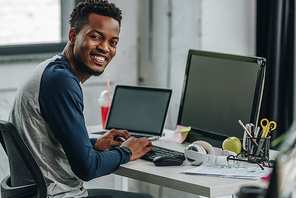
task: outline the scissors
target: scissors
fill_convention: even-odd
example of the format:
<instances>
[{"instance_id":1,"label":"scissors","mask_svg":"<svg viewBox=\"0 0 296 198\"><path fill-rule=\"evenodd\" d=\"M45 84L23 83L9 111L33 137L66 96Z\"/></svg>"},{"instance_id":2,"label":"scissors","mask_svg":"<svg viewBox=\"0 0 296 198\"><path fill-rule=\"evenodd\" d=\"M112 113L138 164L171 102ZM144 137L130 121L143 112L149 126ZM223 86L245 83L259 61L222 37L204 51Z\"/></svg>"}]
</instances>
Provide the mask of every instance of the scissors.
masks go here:
<instances>
[{"instance_id":1,"label":"scissors","mask_svg":"<svg viewBox=\"0 0 296 198\"><path fill-rule=\"evenodd\" d=\"M273 131L276 127L276 125L277 127L276 122L272 121L267 120L269 119L263 118L260 123L263 129L263 131L261 137L267 137L267 136L269 132L269 131Z\"/></svg>"}]
</instances>

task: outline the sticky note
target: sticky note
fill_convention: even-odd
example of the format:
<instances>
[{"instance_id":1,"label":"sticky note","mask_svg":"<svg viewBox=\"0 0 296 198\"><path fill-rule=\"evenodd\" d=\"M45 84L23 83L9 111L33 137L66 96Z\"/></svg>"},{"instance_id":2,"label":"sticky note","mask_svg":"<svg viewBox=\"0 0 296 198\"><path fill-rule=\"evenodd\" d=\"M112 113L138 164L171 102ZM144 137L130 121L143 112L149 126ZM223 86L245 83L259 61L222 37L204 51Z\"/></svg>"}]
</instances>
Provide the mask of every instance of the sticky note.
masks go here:
<instances>
[{"instance_id":1,"label":"sticky note","mask_svg":"<svg viewBox=\"0 0 296 198\"><path fill-rule=\"evenodd\" d=\"M189 131L191 130L191 129L190 125L189 127L185 127L183 126L177 125L175 132L173 136L170 140L170 141L179 143L183 143L187 136Z\"/></svg>"}]
</instances>

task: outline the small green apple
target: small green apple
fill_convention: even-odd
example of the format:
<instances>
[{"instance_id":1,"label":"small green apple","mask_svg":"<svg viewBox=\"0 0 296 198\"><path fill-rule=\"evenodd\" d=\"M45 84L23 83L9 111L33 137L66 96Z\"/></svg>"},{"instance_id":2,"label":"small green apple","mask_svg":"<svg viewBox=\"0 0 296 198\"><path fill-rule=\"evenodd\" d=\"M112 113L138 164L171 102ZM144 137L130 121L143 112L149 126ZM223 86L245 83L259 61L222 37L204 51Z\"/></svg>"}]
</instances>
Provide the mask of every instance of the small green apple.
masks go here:
<instances>
[{"instance_id":1,"label":"small green apple","mask_svg":"<svg viewBox=\"0 0 296 198\"><path fill-rule=\"evenodd\" d=\"M242 145L240 140L236 137L228 137L223 141L222 146L223 150L227 150L235 152L237 154L241 152Z\"/></svg>"}]
</instances>

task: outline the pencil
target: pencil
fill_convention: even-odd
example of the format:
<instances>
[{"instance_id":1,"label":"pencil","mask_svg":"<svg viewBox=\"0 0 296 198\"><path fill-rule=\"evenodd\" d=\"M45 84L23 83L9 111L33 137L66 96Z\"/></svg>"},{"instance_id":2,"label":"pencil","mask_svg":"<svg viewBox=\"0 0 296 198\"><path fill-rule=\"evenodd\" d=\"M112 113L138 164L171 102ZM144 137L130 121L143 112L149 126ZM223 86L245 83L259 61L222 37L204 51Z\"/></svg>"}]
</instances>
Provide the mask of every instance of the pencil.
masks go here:
<instances>
[{"instance_id":1,"label":"pencil","mask_svg":"<svg viewBox=\"0 0 296 198\"><path fill-rule=\"evenodd\" d=\"M241 120L238 120L239 123L243 128L249 137L250 137L253 142L257 147L258 150L259 146L258 144L252 136L250 132L248 131L244 125ZM260 151L263 155L264 154L263 150L260 149ZM268 157L266 156L265 157L268 161Z\"/></svg>"},{"instance_id":2,"label":"pencil","mask_svg":"<svg viewBox=\"0 0 296 198\"><path fill-rule=\"evenodd\" d=\"M251 134L246 128L244 125L241 120L238 120L239 123L243 128L249 137L250 137L254 144L258 147L258 143L256 142Z\"/></svg>"}]
</instances>

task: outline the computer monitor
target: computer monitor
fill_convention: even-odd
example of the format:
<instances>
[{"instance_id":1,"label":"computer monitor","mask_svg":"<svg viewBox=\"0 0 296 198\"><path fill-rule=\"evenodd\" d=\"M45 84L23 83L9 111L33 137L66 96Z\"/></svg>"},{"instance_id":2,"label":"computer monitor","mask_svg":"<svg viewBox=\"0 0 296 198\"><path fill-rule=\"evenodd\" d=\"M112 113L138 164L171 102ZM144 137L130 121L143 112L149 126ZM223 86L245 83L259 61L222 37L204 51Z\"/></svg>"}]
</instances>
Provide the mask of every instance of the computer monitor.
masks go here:
<instances>
[{"instance_id":1,"label":"computer monitor","mask_svg":"<svg viewBox=\"0 0 296 198\"><path fill-rule=\"evenodd\" d=\"M191 142L199 139L203 139L211 143L215 146L221 147L222 141L228 136L235 136L239 138L243 138L243 128L239 125L238 120L241 120L244 124L248 123L252 123L257 126L263 90L265 74L265 58L257 57L251 57L211 52L195 50L189 50L188 55L182 94L178 116L177 125L186 126L191 126L191 131L187 137L186 141Z\"/></svg>"}]
</instances>

